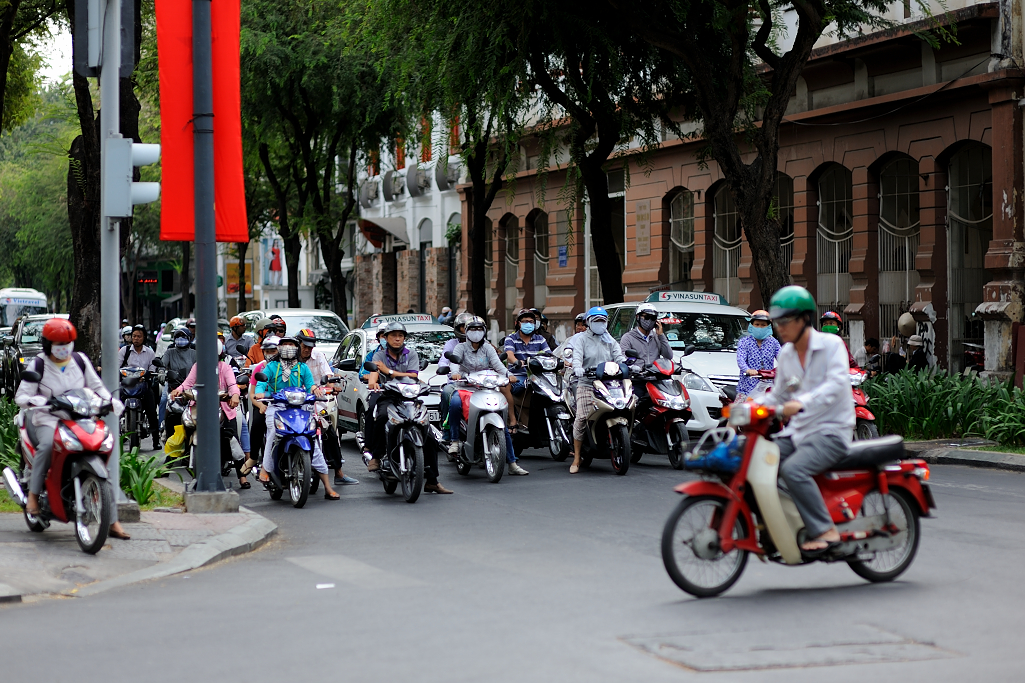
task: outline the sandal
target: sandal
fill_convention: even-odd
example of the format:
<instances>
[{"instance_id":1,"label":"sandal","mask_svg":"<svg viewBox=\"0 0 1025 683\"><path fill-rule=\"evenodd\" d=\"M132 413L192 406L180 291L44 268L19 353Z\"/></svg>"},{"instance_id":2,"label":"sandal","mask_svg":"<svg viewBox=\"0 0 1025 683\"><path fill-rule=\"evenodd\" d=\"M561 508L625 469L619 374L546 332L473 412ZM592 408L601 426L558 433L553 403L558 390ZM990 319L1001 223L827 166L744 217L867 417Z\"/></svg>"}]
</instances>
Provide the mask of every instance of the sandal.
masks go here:
<instances>
[{"instance_id":1,"label":"sandal","mask_svg":"<svg viewBox=\"0 0 1025 683\"><path fill-rule=\"evenodd\" d=\"M569 473L571 474L575 474L579 473L580 469L579 466L575 465L571 465L569 469Z\"/></svg>"},{"instance_id":2,"label":"sandal","mask_svg":"<svg viewBox=\"0 0 1025 683\"><path fill-rule=\"evenodd\" d=\"M246 481L244 477L239 479L239 488L242 489L250 489L251 487L251 483L247 481Z\"/></svg>"},{"instance_id":3,"label":"sandal","mask_svg":"<svg viewBox=\"0 0 1025 683\"><path fill-rule=\"evenodd\" d=\"M340 500L340 495L338 494L337 493L333 495L327 492L325 492L324 496L325 500L329 500L336 501Z\"/></svg>"},{"instance_id":4,"label":"sandal","mask_svg":"<svg viewBox=\"0 0 1025 683\"><path fill-rule=\"evenodd\" d=\"M257 464L257 462L251 458L247 458L245 462L241 468L240 467L239 473L241 476L245 476L249 474Z\"/></svg>"},{"instance_id":5,"label":"sandal","mask_svg":"<svg viewBox=\"0 0 1025 683\"><path fill-rule=\"evenodd\" d=\"M259 481L266 483L270 483L270 477L266 470L261 469L258 475Z\"/></svg>"}]
</instances>

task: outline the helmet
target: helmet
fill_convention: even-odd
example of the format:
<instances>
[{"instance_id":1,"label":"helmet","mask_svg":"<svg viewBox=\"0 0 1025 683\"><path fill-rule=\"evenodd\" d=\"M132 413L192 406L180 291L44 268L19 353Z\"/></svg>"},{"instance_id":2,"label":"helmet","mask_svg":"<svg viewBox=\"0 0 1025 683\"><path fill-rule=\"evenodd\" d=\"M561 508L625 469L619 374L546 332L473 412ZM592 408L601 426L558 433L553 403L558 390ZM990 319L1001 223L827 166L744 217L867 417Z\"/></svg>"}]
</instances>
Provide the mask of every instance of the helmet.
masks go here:
<instances>
[{"instance_id":1,"label":"helmet","mask_svg":"<svg viewBox=\"0 0 1025 683\"><path fill-rule=\"evenodd\" d=\"M120 335L123 337L132 333L132 328L129 326L125 326L120 330Z\"/></svg>"},{"instance_id":2,"label":"helmet","mask_svg":"<svg viewBox=\"0 0 1025 683\"><path fill-rule=\"evenodd\" d=\"M384 333L388 326L388 322L383 322L378 326L376 335L378 338Z\"/></svg>"},{"instance_id":3,"label":"helmet","mask_svg":"<svg viewBox=\"0 0 1025 683\"><path fill-rule=\"evenodd\" d=\"M467 325L469 321L476 318L476 317L467 312L463 312L456 316L454 320L453 327L457 329L462 326L463 328Z\"/></svg>"},{"instance_id":4,"label":"helmet","mask_svg":"<svg viewBox=\"0 0 1025 683\"><path fill-rule=\"evenodd\" d=\"M44 324L42 331L42 336L44 340L54 344L62 345L70 343L76 340L77 336L77 332L75 327L69 320L62 318L52 318Z\"/></svg>"},{"instance_id":5,"label":"helmet","mask_svg":"<svg viewBox=\"0 0 1025 683\"><path fill-rule=\"evenodd\" d=\"M606 310L600 306L596 306L589 309L586 314L585 318L586 322L596 318L604 318L607 320L609 316Z\"/></svg>"},{"instance_id":6,"label":"helmet","mask_svg":"<svg viewBox=\"0 0 1025 683\"><path fill-rule=\"evenodd\" d=\"M189 334L188 330L183 327L178 327L173 331L172 335L172 339L182 338L191 339L191 335Z\"/></svg>"},{"instance_id":7,"label":"helmet","mask_svg":"<svg viewBox=\"0 0 1025 683\"><path fill-rule=\"evenodd\" d=\"M582 312L582 313L577 314L575 317L574 322L585 322L586 320L586 314Z\"/></svg>"},{"instance_id":8,"label":"helmet","mask_svg":"<svg viewBox=\"0 0 1025 683\"><path fill-rule=\"evenodd\" d=\"M223 341L225 339L225 335L223 331L218 329L217 334L217 338Z\"/></svg>"},{"instance_id":9,"label":"helmet","mask_svg":"<svg viewBox=\"0 0 1025 683\"><path fill-rule=\"evenodd\" d=\"M641 316L646 314L658 317L658 312L654 305L650 303L642 303L636 310L636 320L639 320Z\"/></svg>"},{"instance_id":10,"label":"helmet","mask_svg":"<svg viewBox=\"0 0 1025 683\"><path fill-rule=\"evenodd\" d=\"M255 327L255 331L258 333L262 331L267 327L272 324L273 321L269 318L261 318L256 322Z\"/></svg>"},{"instance_id":11,"label":"helmet","mask_svg":"<svg viewBox=\"0 0 1025 683\"><path fill-rule=\"evenodd\" d=\"M263 341L261 345L261 349L276 349L281 339L275 335L268 335Z\"/></svg>"},{"instance_id":12,"label":"helmet","mask_svg":"<svg viewBox=\"0 0 1025 683\"><path fill-rule=\"evenodd\" d=\"M836 322L838 326L842 325L842 319L840 315L833 311L825 311L819 319L823 321L828 320L832 320Z\"/></svg>"},{"instance_id":13,"label":"helmet","mask_svg":"<svg viewBox=\"0 0 1025 683\"><path fill-rule=\"evenodd\" d=\"M466 329L474 328L486 330L486 325L484 319L478 316L471 316L469 320L466 324Z\"/></svg>"},{"instance_id":14,"label":"helmet","mask_svg":"<svg viewBox=\"0 0 1025 683\"><path fill-rule=\"evenodd\" d=\"M402 332L404 336L407 334L407 330L403 324L398 322L389 322L385 329L384 333L386 336L391 333L397 331Z\"/></svg>"},{"instance_id":15,"label":"helmet","mask_svg":"<svg viewBox=\"0 0 1025 683\"><path fill-rule=\"evenodd\" d=\"M772 322L768 312L761 309L759 309L754 311L751 315L751 321L758 320L768 322Z\"/></svg>"},{"instance_id":16,"label":"helmet","mask_svg":"<svg viewBox=\"0 0 1025 683\"><path fill-rule=\"evenodd\" d=\"M530 309L524 308L519 310L516 317L516 322L519 322L522 318L527 317L531 317L536 319L537 315L536 314L535 309Z\"/></svg>"},{"instance_id":17,"label":"helmet","mask_svg":"<svg viewBox=\"0 0 1025 683\"><path fill-rule=\"evenodd\" d=\"M309 347L314 347L316 338L315 334L310 328L302 328L294 337L302 344Z\"/></svg>"},{"instance_id":18,"label":"helmet","mask_svg":"<svg viewBox=\"0 0 1025 683\"><path fill-rule=\"evenodd\" d=\"M194 327L196 326L196 322L195 318L190 317L187 321L186 323L186 327Z\"/></svg>"},{"instance_id":19,"label":"helmet","mask_svg":"<svg viewBox=\"0 0 1025 683\"><path fill-rule=\"evenodd\" d=\"M239 316L235 316L230 319L229 323L229 327L233 328L237 326L245 326L245 321Z\"/></svg>"},{"instance_id":20,"label":"helmet","mask_svg":"<svg viewBox=\"0 0 1025 683\"><path fill-rule=\"evenodd\" d=\"M774 320L785 317L805 313L815 314L817 310L814 298L808 290L800 286L792 285L781 288L773 295L770 302L770 317Z\"/></svg>"},{"instance_id":21,"label":"helmet","mask_svg":"<svg viewBox=\"0 0 1025 683\"><path fill-rule=\"evenodd\" d=\"M279 346L283 344L290 344L294 345L298 347L301 343L297 338L289 336L284 336L279 338L278 345Z\"/></svg>"}]
</instances>

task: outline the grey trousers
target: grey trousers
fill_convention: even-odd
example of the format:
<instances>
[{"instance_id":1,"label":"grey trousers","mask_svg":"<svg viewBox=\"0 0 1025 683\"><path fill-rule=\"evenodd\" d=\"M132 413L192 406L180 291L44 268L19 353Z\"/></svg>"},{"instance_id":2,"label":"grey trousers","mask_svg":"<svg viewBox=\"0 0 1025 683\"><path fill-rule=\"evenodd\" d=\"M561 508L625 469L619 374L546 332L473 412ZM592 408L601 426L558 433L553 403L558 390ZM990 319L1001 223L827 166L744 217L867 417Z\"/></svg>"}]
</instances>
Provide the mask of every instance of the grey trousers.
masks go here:
<instances>
[{"instance_id":1,"label":"grey trousers","mask_svg":"<svg viewBox=\"0 0 1025 683\"><path fill-rule=\"evenodd\" d=\"M807 538L813 540L833 527L833 523L821 493L813 477L829 469L847 454L847 445L841 437L831 434L814 434L804 439L799 447L795 447L790 437L780 437L775 440L780 450L781 459L780 474L806 526Z\"/></svg>"},{"instance_id":2,"label":"grey trousers","mask_svg":"<svg viewBox=\"0 0 1025 683\"><path fill-rule=\"evenodd\" d=\"M43 426L35 428L39 441L33 463L30 481L30 492L37 495L41 493L44 486L51 461L55 428ZM25 419L33 419L29 417Z\"/></svg>"}]
</instances>

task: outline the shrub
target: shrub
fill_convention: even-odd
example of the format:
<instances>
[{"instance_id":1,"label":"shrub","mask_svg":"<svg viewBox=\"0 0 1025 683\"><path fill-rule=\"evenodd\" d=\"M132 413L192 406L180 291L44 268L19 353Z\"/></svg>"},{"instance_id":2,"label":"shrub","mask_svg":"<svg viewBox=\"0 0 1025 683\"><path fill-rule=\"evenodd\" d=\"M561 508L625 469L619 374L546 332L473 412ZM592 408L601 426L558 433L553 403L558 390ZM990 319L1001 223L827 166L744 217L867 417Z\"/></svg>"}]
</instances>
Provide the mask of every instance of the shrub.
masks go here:
<instances>
[{"instance_id":1,"label":"shrub","mask_svg":"<svg viewBox=\"0 0 1025 683\"><path fill-rule=\"evenodd\" d=\"M130 496L141 506L148 504L154 495L154 479L167 474L169 470L158 462L164 454L158 453L145 458L139 453L139 448L135 447L130 451L122 454L120 461L120 484L123 491Z\"/></svg>"},{"instance_id":2,"label":"shrub","mask_svg":"<svg viewBox=\"0 0 1025 683\"><path fill-rule=\"evenodd\" d=\"M17 472L21 465L17 447L19 437L17 427L14 422L14 418L18 411L18 406L5 396L0 401L0 470L6 467L10 467Z\"/></svg>"}]
</instances>

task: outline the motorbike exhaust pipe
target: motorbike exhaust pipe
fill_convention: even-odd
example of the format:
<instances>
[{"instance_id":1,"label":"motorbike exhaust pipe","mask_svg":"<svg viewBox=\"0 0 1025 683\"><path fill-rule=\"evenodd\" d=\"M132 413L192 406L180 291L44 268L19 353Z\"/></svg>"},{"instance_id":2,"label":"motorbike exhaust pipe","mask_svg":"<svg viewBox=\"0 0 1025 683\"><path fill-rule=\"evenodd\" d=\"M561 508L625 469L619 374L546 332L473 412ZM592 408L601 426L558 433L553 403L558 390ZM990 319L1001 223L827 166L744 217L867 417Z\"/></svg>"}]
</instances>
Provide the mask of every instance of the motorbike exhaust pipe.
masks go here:
<instances>
[{"instance_id":1,"label":"motorbike exhaust pipe","mask_svg":"<svg viewBox=\"0 0 1025 683\"><path fill-rule=\"evenodd\" d=\"M27 498L19 483L16 475L10 467L3 469L3 478L6 489L13 499L24 509L27 504Z\"/></svg>"}]
</instances>

